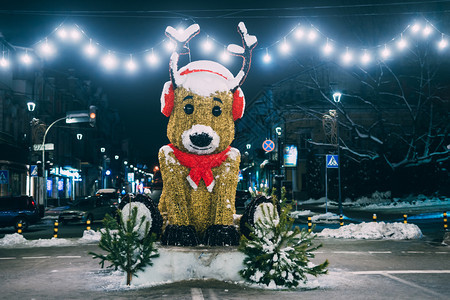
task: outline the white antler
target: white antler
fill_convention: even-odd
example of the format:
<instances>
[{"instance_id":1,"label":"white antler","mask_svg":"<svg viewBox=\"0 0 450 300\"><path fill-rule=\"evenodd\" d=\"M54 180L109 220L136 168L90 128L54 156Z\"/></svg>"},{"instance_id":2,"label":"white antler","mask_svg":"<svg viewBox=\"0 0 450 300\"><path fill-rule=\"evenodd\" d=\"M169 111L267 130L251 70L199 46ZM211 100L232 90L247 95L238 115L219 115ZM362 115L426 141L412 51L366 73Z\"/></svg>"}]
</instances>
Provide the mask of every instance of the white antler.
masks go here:
<instances>
[{"instance_id":1,"label":"white antler","mask_svg":"<svg viewBox=\"0 0 450 300\"><path fill-rule=\"evenodd\" d=\"M247 75L250 68L251 62L252 50L256 47L257 41L256 36L248 34L245 24L241 21L238 25L238 31L242 37L243 47L234 44L230 44L227 49L230 53L237 56L241 56L243 59L243 64L241 69L234 79L230 81L230 89L234 91L242 85Z\"/></svg>"},{"instance_id":2,"label":"white antler","mask_svg":"<svg viewBox=\"0 0 450 300\"><path fill-rule=\"evenodd\" d=\"M175 89L177 85L178 71L178 63L179 55L188 54L190 49L187 47L187 43L196 35L200 32L200 28L198 24L191 24L187 29L183 30L177 30L170 26L167 27L165 33L172 41L176 43L175 49L170 59L169 67L170 71L170 76L173 84Z\"/></svg>"}]
</instances>

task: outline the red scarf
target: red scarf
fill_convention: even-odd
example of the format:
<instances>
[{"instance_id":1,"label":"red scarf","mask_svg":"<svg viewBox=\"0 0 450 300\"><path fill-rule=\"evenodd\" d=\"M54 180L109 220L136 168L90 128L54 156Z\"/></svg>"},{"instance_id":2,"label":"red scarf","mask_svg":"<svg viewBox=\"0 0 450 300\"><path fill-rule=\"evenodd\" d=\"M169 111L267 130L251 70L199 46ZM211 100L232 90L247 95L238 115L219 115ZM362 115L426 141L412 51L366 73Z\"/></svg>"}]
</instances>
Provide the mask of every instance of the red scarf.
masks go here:
<instances>
[{"instance_id":1,"label":"red scarf","mask_svg":"<svg viewBox=\"0 0 450 300\"><path fill-rule=\"evenodd\" d=\"M172 144L168 145L173 149L175 156L179 161L182 165L190 169L190 172L187 178L192 187L196 190L201 179L203 179L207 188L210 193L214 185L214 179L212 169L221 165L226 159L231 146L229 146L223 151L217 154L199 155L183 152L177 148Z\"/></svg>"}]
</instances>

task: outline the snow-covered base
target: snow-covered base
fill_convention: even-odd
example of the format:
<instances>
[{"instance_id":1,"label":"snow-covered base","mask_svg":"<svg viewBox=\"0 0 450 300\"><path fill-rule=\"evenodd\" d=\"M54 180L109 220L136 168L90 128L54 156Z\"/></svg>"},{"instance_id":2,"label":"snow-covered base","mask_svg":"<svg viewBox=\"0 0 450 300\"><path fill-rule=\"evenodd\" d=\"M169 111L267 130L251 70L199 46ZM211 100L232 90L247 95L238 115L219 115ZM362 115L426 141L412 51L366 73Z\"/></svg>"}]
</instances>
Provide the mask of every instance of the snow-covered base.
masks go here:
<instances>
[{"instance_id":1,"label":"snow-covered base","mask_svg":"<svg viewBox=\"0 0 450 300\"><path fill-rule=\"evenodd\" d=\"M343 226L337 229L325 229L316 235L322 237L326 237L352 239L393 239L397 240L410 239L418 239L422 237L422 233L418 226L414 224L395 223L373 222L368 223L352 224Z\"/></svg>"},{"instance_id":2,"label":"snow-covered base","mask_svg":"<svg viewBox=\"0 0 450 300\"><path fill-rule=\"evenodd\" d=\"M166 247L158 246L159 257L153 260L153 266L147 267L145 271L137 273L137 277L134 277L132 281L134 285L154 285L177 281L197 279L214 279L222 281L241 281L242 279L238 273L243 267L243 260L245 256L234 247L215 248L189 247Z\"/></svg>"}]
</instances>

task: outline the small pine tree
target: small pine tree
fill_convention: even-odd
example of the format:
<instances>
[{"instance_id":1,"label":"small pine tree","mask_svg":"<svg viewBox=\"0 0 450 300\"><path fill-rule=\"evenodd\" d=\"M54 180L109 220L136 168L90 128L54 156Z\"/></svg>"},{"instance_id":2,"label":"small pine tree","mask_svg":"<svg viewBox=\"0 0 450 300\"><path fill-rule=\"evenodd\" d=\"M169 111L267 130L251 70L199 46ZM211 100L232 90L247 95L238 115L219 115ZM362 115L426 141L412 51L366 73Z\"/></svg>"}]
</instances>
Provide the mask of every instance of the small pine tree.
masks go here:
<instances>
[{"instance_id":1,"label":"small pine tree","mask_svg":"<svg viewBox=\"0 0 450 300\"><path fill-rule=\"evenodd\" d=\"M313 252L322 246L313 246L312 241L315 237L313 234L309 233L305 229L301 230L297 227L292 230L294 220L287 215L291 209L290 205L283 205L279 217L276 209L269 209L270 206L263 207L263 217L256 222L249 239L242 237L241 244L239 249L246 255L244 262L245 268L239 272L244 279L250 282L272 286L294 288L298 286L300 282L307 283L306 273L315 276L327 273L328 260L317 266L312 266L309 259L314 258Z\"/></svg>"},{"instance_id":2,"label":"small pine tree","mask_svg":"<svg viewBox=\"0 0 450 300\"><path fill-rule=\"evenodd\" d=\"M99 258L102 269L107 261L111 263L107 268L113 268L116 270L120 269L127 273L127 285L130 285L132 277L138 271L143 271L145 267L153 265L152 259L159 256L156 248L154 248L155 235L149 235L150 224L143 216L139 222L139 227L145 226L145 237L141 239L138 232L134 229L137 223L137 207L134 207L129 217L124 224L122 217L122 213L119 209L118 214L118 218L114 218L109 215L106 216L103 222L105 230L101 232L101 238L99 243L99 247L107 252L107 255L90 252L94 259Z\"/></svg>"}]
</instances>

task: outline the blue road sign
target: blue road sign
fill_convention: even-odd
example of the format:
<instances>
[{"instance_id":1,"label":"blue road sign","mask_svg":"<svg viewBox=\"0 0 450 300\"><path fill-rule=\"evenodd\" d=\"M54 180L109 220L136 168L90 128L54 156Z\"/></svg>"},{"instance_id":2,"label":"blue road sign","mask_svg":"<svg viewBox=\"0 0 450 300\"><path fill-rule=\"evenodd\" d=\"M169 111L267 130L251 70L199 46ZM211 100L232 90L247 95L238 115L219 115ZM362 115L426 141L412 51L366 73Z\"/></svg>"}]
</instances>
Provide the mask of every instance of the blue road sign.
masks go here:
<instances>
[{"instance_id":1,"label":"blue road sign","mask_svg":"<svg viewBox=\"0 0 450 300\"><path fill-rule=\"evenodd\" d=\"M326 155L326 164L327 168L338 168L339 166L339 162L338 155Z\"/></svg>"},{"instance_id":2,"label":"blue road sign","mask_svg":"<svg viewBox=\"0 0 450 300\"><path fill-rule=\"evenodd\" d=\"M9 182L9 171L7 170L0 170L0 184L8 184Z\"/></svg>"},{"instance_id":3,"label":"blue road sign","mask_svg":"<svg viewBox=\"0 0 450 300\"><path fill-rule=\"evenodd\" d=\"M37 165L31 165L30 168L30 172L31 176L35 177L38 176L38 172Z\"/></svg>"},{"instance_id":4,"label":"blue road sign","mask_svg":"<svg viewBox=\"0 0 450 300\"><path fill-rule=\"evenodd\" d=\"M266 152L270 152L274 150L275 146L274 142L271 140L265 140L262 145L262 147Z\"/></svg>"}]
</instances>

